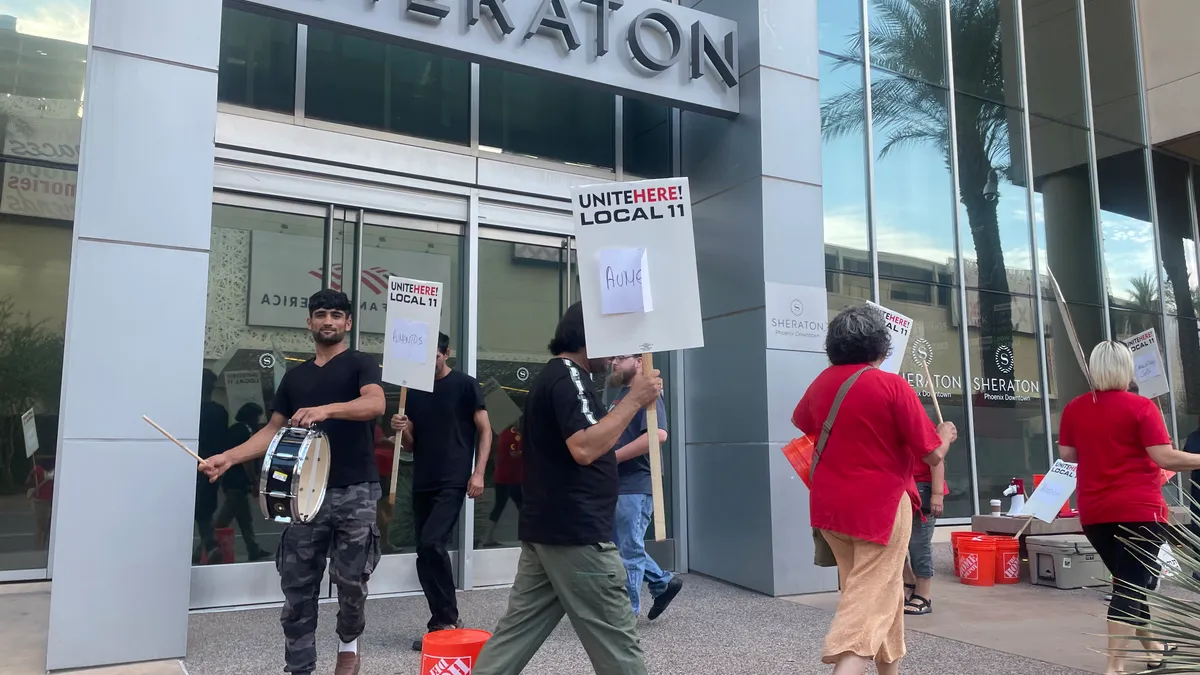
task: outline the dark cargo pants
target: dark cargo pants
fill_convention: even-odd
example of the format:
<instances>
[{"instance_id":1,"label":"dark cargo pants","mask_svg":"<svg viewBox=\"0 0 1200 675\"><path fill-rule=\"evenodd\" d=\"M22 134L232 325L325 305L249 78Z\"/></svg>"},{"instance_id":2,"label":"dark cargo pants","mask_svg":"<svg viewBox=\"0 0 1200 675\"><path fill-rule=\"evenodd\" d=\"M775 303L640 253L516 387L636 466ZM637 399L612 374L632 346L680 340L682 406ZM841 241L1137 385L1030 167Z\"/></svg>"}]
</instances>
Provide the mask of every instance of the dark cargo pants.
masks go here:
<instances>
[{"instance_id":1,"label":"dark cargo pants","mask_svg":"<svg viewBox=\"0 0 1200 675\"><path fill-rule=\"evenodd\" d=\"M322 507L312 522L306 524L294 523L288 526L282 535L276 556L276 565L281 578L281 586L285 599L281 617L285 640L286 672L302 674L312 673L316 666L316 632L318 617L318 601L327 555L330 561L330 577L338 589L339 611L337 617L337 633L342 642L350 642L361 635L365 627L365 606L368 580L380 558L379 533L376 522L376 506L382 492L379 483L361 483L342 488L329 488Z\"/></svg>"}]
</instances>

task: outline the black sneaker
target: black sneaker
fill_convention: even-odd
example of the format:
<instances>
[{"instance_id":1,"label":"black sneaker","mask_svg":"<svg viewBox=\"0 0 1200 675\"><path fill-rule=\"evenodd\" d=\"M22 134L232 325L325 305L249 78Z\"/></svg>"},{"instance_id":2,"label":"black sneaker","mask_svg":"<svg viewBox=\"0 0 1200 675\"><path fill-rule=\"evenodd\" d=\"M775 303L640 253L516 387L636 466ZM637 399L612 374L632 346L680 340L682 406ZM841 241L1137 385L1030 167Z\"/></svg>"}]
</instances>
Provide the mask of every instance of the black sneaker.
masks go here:
<instances>
[{"instance_id":1,"label":"black sneaker","mask_svg":"<svg viewBox=\"0 0 1200 675\"><path fill-rule=\"evenodd\" d=\"M683 580L677 576L672 578L664 592L655 598L647 618L652 621L663 613L683 587Z\"/></svg>"},{"instance_id":2,"label":"black sneaker","mask_svg":"<svg viewBox=\"0 0 1200 675\"><path fill-rule=\"evenodd\" d=\"M460 619L455 625L442 625L428 628L427 634L437 631L454 629L463 627L463 623ZM412 646L412 651L421 652L423 649L423 636L414 640Z\"/></svg>"}]
</instances>

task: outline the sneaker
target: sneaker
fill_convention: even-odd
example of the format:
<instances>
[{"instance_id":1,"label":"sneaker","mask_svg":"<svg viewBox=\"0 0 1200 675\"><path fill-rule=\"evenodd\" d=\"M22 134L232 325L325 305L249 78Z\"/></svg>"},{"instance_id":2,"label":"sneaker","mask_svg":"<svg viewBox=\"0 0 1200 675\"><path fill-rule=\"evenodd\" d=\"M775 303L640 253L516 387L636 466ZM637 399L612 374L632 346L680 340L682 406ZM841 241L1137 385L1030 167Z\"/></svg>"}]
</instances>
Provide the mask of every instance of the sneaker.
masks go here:
<instances>
[{"instance_id":1,"label":"sneaker","mask_svg":"<svg viewBox=\"0 0 1200 675\"><path fill-rule=\"evenodd\" d=\"M672 578L664 592L655 598L647 618L652 621L663 613L683 587L683 580L677 576Z\"/></svg>"},{"instance_id":2,"label":"sneaker","mask_svg":"<svg viewBox=\"0 0 1200 675\"><path fill-rule=\"evenodd\" d=\"M358 675L360 671L360 658L358 653L354 652L338 652L337 657L334 675Z\"/></svg>"},{"instance_id":3,"label":"sneaker","mask_svg":"<svg viewBox=\"0 0 1200 675\"><path fill-rule=\"evenodd\" d=\"M463 623L460 619L455 625L441 625L432 627L428 629L427 634L430 633L442 630L449 630L463 627ZM413 641L412 648L413 651L419 652L423 650L423 637L419 637Z\"/></svg>"}]
</instances>

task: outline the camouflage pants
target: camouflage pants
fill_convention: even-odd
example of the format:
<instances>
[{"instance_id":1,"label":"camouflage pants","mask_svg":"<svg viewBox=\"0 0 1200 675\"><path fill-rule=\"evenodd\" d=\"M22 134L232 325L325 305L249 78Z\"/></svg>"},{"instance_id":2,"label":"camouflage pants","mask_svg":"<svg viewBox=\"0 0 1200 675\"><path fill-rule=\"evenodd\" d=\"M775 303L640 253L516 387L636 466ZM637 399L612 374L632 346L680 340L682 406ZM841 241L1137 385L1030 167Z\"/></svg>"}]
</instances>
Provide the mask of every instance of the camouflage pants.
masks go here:
<instances>
[{"instance_id":1,"label":"camouflage pants","mask_svg":"<svg viewBox=\"0 0 1200 675\"><path fill-rule=\"evenodd\" d=\"M379 533L376 521L376 504L382 492L379 483L361 483L346 487L329 489L323 504L315 519L307 524L293 523L282 534L276 557L276 564L285 600L281 618L285 639L286 672L305 674L313 672L316 666L316 631L318 619L318 599L328 554L331 579L338 588L339 611L337 617L337 633L343 642L350 642L362 634L365 626L365 606L368 580L380 558Z\"/></svg>"}]
</instances>

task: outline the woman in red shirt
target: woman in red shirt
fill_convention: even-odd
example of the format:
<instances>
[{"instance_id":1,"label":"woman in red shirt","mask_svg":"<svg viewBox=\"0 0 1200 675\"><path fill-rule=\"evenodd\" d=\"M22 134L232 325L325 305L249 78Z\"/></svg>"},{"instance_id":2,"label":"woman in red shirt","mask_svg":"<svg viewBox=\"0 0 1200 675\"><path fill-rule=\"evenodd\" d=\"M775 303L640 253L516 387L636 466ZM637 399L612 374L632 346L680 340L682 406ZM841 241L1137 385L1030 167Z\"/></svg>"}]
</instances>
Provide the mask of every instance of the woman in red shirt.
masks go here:
<instances>
[{"instance_id":1,"label":"woman in red shirt","mask_svg":"<svg viewBox=\"0 0 1200 675\"><path fill-rule=\"evenodd\" d=\"M1063 410L1059 434L1060 458L1077 464L1077 505L1084 532L1113 577L1114 593L1108 609L1109 635L1108 674L1124 673L1124 654L1129 638L1145 636L1143 627L1150 616L1145 594L1157 573L1141 561L1136 551L1119 539L1138 541L1141 549L1156 552L1164 541L1168 510L1161 491L1161 469L1180 471L1200 469L1200 457L1175 450L1163 419L1153 401L1126 390L1134 377L1134 361L1128 346L1114 341L1099 343L1090 354L1089 367L1095 393L1088 392L1072 400ZM1164 647L1153 640L1141 639L1146 651L1159 651Z\"/></svg>"},{"instance_id":2,"label":"woman in red shirt","mask_svg":"<svg viewBox=\"0 0 1200 675\"><path fill-rule=\"evenodd\" d=\"M843 385L857 374L842 402L821 457L817 458L809 504L812 527L819 529L835 555L842 584L840 603L826 638L822 661L835 665L834 675L861 675L873 659L880 675L898 674L899 660L905 655L903 570L915 511L921 507L913 479L913 458L932 466L940 464L957 433L953 423L944 423L935 429L912 387L902 377L877 369L890 352L890 331L881 310L863 304L844 310L830 322L825 345L831 365L810 386L794 411L792 423L805 434L820 432Z\"/></svg>"}]
</instances>

